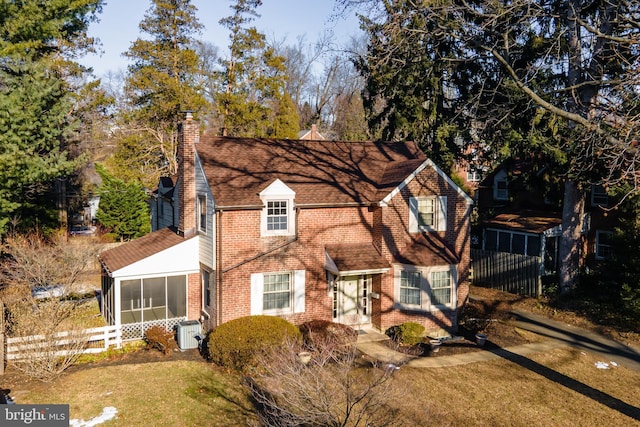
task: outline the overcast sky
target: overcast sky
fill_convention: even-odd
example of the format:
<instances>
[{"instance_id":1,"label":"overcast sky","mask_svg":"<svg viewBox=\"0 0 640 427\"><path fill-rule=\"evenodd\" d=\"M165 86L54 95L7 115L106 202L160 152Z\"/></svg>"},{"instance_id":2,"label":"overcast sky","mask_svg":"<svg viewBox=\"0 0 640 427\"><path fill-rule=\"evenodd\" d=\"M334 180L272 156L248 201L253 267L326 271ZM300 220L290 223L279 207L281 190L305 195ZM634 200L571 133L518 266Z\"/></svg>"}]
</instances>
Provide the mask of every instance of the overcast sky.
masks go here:
<instances>
[{"instance_id":1,"label":"overcast sky","mask_svg":"<svg viewBox=\"0 0 640 427\"><path fill-rule=\"evenodd\" d=\"M349 38L358 33L358 21L352 12L347 19L337 16L338 9L335 9L335 0L263 0L263 4L257 11L262 15L252 23L270 39L280 40L286 37L288 44L295 44L298 36L305 35L308 42L313 42L326 30L333 31L337 43L346 43ZM139 24L152 3L146 0L107 0L98 23L92 23L89 29L89 34L100 39L104 53L91 55L79 60L82 64L92 67L97 77L102 77L109 71L125 70L128 62L122 55L139 36ZM229 16L232 12L229 6L235 2L231 0L192 0L192 4L198 9L197 18L205 28L199 38L214 44L224 53L229 43L229 32L218 23L221 18Z\"/></svg>"}]
</instances>

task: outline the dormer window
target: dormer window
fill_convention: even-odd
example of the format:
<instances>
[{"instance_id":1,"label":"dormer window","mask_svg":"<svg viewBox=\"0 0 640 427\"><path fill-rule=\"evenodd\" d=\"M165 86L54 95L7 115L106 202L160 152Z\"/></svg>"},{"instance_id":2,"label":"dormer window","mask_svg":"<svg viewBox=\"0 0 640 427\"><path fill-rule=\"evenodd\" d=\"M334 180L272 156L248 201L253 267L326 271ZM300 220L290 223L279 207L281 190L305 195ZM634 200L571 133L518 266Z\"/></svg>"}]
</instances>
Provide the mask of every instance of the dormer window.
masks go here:
<instances>
[{"instance_id":1,"label":"dormer window","mask_svg":"<svg viewBox=\"0 0 640 427\"><path fill-rule=\"evenodd\" d=\"M275 232L276 231L287 230L288 219L287 200L281 200L277 201L267 201L267 231Z\"/></svg>"},{"instance_id":2,"label":"dormer window","mask_svg":"<svg viewBox=\"0 0 640 427\"><path fill-rule=\"evenodd\" d=\"M274 236L291 235L295 234L294 202L295 192L281 181L277 179L260 193L259 195L264 205L261 216L261 236Z\"/></svg>"}]
</instances>

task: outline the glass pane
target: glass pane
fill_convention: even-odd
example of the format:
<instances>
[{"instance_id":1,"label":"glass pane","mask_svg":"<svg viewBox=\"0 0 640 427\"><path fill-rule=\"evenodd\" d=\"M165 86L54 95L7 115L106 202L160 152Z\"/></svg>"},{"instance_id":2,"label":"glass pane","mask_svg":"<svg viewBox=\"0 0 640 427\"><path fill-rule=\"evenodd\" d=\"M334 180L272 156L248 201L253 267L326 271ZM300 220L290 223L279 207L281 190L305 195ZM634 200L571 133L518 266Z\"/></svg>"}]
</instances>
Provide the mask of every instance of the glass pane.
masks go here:
<instances>
[{"instance_id":1,"label":"glass pane","mask_svg":"<svg viewBox=\"0 0 640 427\"><path fill-rule=\"evenodd\" d=\"M510 252L511 248L510 246L511 238L511 233L503 232L499 232L498 235L498 251L503 252Z\"/></svg>"},{"instance_id":2,"label":"glass pane","mask_svg":"<svg viewBox=\"0 0 640 427\"><path fill-rule=\"evenodd\" d=\"M168 312L167 314L168 318L182 317L186 316L186 276L182 275L183 276L171 276L167 277L167 300Z\"/></svg>"},{"instance_id":3,"label":"glass pane","mask_svg":"<svg viewBox=\"0 0 640 427\"><path fill-rule=\"evenodd\" d=\"M445 305L451 303L451 276L450 271L441 271L431 273L431 305Z\"/></svg>"},{"instance_id":4,"label":"glass pane","mask_svg":"<svg viewBox=\"0 0 640 427\"><path fill-rule=\"evenodd\" d=\"M541 241L539 236L528 236L527 249L527 255L534 256L540 256L541 242L540 244ZM547 242L552 241L552 239L548 239ZM553 242L551 244L555 246Z\"/></svg>"},{"instance_id":5,"label":"glass pane","mask_svg":"<svg viewBox=\"0 0 640 427\"><path fill-rule=\"evenodd\" d=\"M264 276L263 310L268 310L285 309L290 307L290 274L286 273L281 274L270 274Z\"/></svg>"},{"instance_id":6,"label":"glass pane","mask_svg":"<svg viewBox=\"0 0 640 427\"><path fill-rule=\"evenodd\" d=\"M263 309L266 310L285 309L290 307L290 303L289 292L279 292L273 293L264 294L263 301Z\"/></svg>"},{"instance_id":7,"label":"glass pane","mask_svg":"<svg viewBox=\"0 0 640 427\"><path fill-rule=\"evenodd\" d=\"M513 234L512 239L512 253L524 255L525 253L525 246L526 236L521 234Z\"/></svg>"},{"instance_id":8,"label":"glass pane","mask_svg":"<svg viewBox=\"0 0 640 427\"><path fill-rule=\"evenodd\" d=\"M485 233L485 239L484 246L485 250L491 251L495 251L497 248L497 232L493 230L486 230Z\"/></svg>"}]
</instances>

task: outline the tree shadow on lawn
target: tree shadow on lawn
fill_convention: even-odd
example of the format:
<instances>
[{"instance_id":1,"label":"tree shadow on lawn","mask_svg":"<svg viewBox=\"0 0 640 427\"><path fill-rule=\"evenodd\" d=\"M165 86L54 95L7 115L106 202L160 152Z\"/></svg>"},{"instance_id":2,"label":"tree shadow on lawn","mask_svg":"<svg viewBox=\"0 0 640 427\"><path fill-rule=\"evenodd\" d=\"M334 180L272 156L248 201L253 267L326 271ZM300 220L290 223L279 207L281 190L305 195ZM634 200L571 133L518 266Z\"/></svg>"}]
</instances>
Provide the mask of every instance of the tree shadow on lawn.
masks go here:
<instances>
[{"instance_id":1,"label":"tree shadow on lawn","mask_svg":"<svg viewBox=\"0 0 640 427\"><path fill-rule=\"evenodd\" d=\"M632 418L636 420L640 420L640 409L608 394L534 361L524 356L515 353L504 348L493 349L487 348L487 350L502 358L518 365L547 379L563 386L608 407Z\"/></svg>"}]
</instances>

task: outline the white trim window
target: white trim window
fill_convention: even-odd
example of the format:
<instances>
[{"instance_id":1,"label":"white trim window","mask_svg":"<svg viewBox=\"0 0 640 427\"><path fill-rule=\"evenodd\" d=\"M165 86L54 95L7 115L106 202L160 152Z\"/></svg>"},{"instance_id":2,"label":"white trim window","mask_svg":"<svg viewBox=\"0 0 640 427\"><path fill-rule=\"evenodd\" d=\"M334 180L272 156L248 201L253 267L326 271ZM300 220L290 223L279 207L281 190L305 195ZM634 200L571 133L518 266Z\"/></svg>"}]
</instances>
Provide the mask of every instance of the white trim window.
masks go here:
<instances>
[{"instance_id":1,"label":"white trim window","mask_svg":"<svg viewBox=\"0 0 640 427\"><path fill-rule=\"evenodd\" d=\"M273 183L260 193L260 197L264 205L261 216L261 236L289 236L295 234L294 198L296 194L287 186L277 178Z\"/></svg>"},{"instance_id":2,"label":"white trim window","mask_svg":"<svg viewBox=\"0 0 640 427\"><path fill-rule=\"evenodd\" d=\"M446 231L447 227L447 196L429 196L427 197L411 197L409 200L409 230L411 233L439 231Z\"/></svg>"},{"instance_id":3,"label":"white trim window","mask_svg":"<svg viewBox=\"0 0 640 427\"><path fill-rule=\"evenodd\" d=\"M402 270L400 276L400 303L403 305L421 306L421 273L418 271L412 271Z\"/></svg>"},{"instance_id":4,"label":"white trim window","mask_svg":"<svg viewBox=\"0 0 640 427\"><path fill-rule=\"evenodd\" d=\"M482 179L482 171L480 168L473 166L469 166L469 168L467 171L467 181L470 182L480 182Z\"/></svg>"},{"instance_id":5,"label":"white trim window","mask_svg":"<svg viewBox=\"0 0 640 427\"><path fill-rule=\"evenodd\" d=\"M611 256L612 250L612 238L614 234L612 231L596 230L595 256L597 260L603 260L607 259Z\"/></svg>"},{"instance_id":6,"label":"white trim window","mask_svg":"<svg viewBox=\"0 0 640 427\"><path fill-rule=\"evenodd\" d=\"M206 233L207 229L207 199L206 195L198 195L198 226L200 231Z\"/></svg>"},{"instance_id":7,"label":"white trim window","mask_svg":"<svg viewBox=\"0 0 640 427\"><path fill-rule=\"evenodd\" d=\"M509 199L508 184L508 180L507 171L501 170L494 176L493 185L493 194L494 200L498 200L505 201Z\"/></svg>"},{"instance_id":8,"label":"white trim window","mask_svg":"<svg viewBox=\"0 0 640 427\"><path fill-rule=\"evenodd\" d=\"M396 308L417 311L430 311L456 307L456 292L457 270L455 265L426 267L422 266L412 266L396 265L394 276L394 299Z\"/></svg>"},{"instance_id":9,"label":"white trim window","mask_svg":"<svg viewBox=\"0 0 640 427\"><path fill-rule=\"evenodd\" d=\"M442 271L435 271L431 272L430 289L430 297L432 305L441 306L448 306L451 304L452 294L452 287L451 272L447 269Z\"/></svg>"},{"instance_id":10,"label":"white trim window","mask_svg":"<svg viewBox=\"0 0 640 427\"><path fill-rule=\"evenodd\" d=\"M278 200L276 201L267 201L267 232L277 233L288 230L288 215L287 200Z\"/></svg>"},{"instance_id":11,"label":"white trim window","mask_svg":"<svg viewBox=\"0 0 640 427\"><path fill-rule=\"evenodd\" d=\"M256 315L261 314L280 315L304 312L305 308L305 270L289 271L251 274L251 314Z\"/></svg>"}]
</instances>

